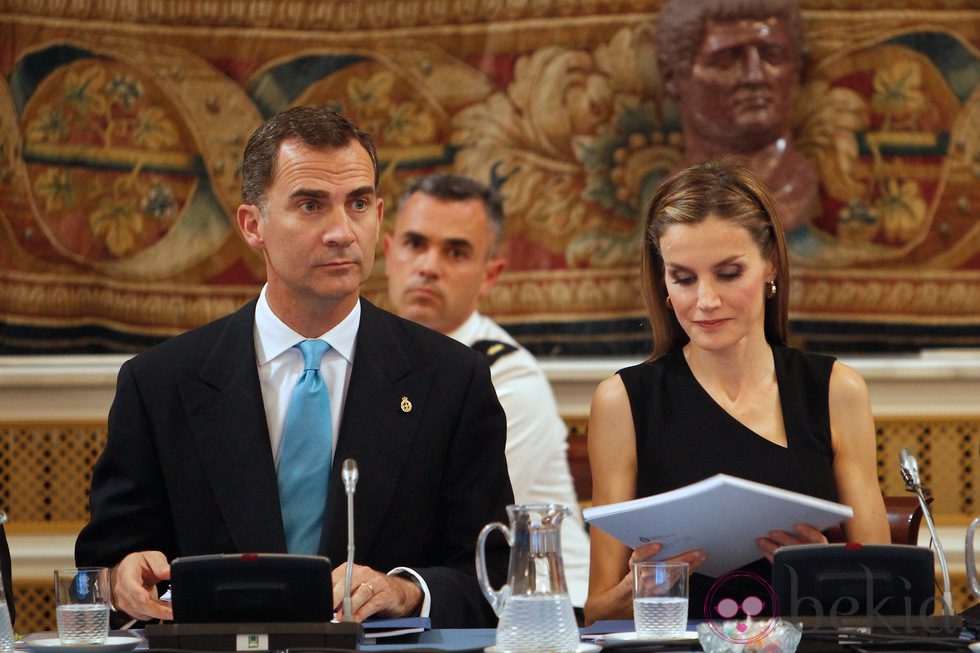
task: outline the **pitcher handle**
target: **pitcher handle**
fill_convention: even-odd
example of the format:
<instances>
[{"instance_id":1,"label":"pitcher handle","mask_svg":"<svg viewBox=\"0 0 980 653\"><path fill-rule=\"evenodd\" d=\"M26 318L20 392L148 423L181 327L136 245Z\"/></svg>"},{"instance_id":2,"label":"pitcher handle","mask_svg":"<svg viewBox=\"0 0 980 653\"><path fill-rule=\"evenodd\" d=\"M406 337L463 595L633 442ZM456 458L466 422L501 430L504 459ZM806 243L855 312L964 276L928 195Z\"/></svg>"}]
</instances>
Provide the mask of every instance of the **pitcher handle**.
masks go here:
<instances>
[{"instance_id":1,"label":"pitcher handle","mask_svg":"<svg viewBox=\"0 0 980 653\"><path fill-rule=\"evenodd\" d=\"M973 543L976 529L980 523L980 517L972 520L966 532L965 560L967 573L971 588L974 596L980 596L980 581L977 570Z\"/></svg>"},{"instance_id":2,"label":"pitcher handle","mask_svg":"<svg viewBox=\"0 0 980 653\"><path fill-rule=\"evenodd\" d=\"M505 582L500 591L494 590L490 582L486 564L485 545L486 539L493 530L500 530L505 536L509 545L513 545L512 534L509 528L501 522L495 522L485 525L478 536L476 555L476 573L482 591L495 613L499 618L510 593L510 587Z\"/></svg>"}]
</instances>

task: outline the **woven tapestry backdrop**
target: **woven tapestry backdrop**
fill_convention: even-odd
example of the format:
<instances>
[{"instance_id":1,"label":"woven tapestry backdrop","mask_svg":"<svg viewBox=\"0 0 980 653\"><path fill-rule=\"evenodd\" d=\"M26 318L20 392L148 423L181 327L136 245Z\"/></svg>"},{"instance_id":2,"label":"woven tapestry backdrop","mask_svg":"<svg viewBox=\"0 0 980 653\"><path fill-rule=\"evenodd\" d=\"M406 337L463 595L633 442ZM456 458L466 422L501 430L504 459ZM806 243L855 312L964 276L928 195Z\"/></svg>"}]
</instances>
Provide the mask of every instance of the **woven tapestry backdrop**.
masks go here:
<instances>
[{"instance_id":1,"label":"woven tapestry backdrop","mask_svg":"<svg viewBox=\"0 0 980 653\"><path fill-rule=\"evenodd\" d=\"M381 185L390 220L401 190L412 176L449 169L499 186L505 201L508 269L482 306L536 353L642 353L649 347L638 282L640 214L647 197L683 155L680 119L656 72L653 31L660 2L633 0L416 0L199 2L7 0L0 9L0 353L134 351L230 312L256 294L263 281L263 262L243 243L234 224L242 146L265 117L295 104L317 103L337 108L376 136L383 167ZM980 345L980 14L971 2L814 2L803 2L809 57L795 118L794 139L821 172L821 214L791 242L794 264L791 307L794 330L811 348L901 348L940 345ZM385 306L382 258L364 293Z\"/></svg>"}]
</instances>

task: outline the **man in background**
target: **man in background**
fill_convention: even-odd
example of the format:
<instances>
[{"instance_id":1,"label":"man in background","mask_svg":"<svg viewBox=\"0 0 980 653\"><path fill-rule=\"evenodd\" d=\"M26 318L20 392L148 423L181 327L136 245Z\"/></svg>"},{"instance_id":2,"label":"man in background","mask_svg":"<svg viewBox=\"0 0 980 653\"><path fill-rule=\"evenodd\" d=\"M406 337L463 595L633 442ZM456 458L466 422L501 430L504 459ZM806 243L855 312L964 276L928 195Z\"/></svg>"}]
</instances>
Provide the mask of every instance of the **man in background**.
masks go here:
<instances>
[{"instance_id":1,"label":"man in background","mask_svg":"<svg viewBox=\"0 0 980 653\"><path fill-rule=\"evenodd\" d=\"M490 363L492 381L507 418L506 459L517 503L559 503L568 505L572 511L562 530L562 553L570 597L574 606L583 607L588 587L589 542L585 532L567 460L567 428L558 413L555 398L545 376L533 356L496 323L476 310L479 302L493 286L506 264L500 253L504 219L501 199L496 192L469 178L450 174L438 174L414 179L403 193L392 233L384 238L389 297L397 314L445 334L485 354Z\"/></svg>"},{"instance_id":2,"label":"man in background","mask_svg":"<svg viewBox=\"0 0 980 653\"><path fill-rule=\"evenodd\" d=\"M170 561L179 556L246 552L326 555L335 563L346 560L347 514L341 467L347 457L358 462L352 604L354 619L428 615L436 628L487 627L497 622L475 579L475 538L486 523L506 519L505 506L513 500L504 457L505 419L493 389L486 359L458 343L377 308L360 297L360 287L371 273L383 212L378 186L378 162L372 138L339 114L321 107L296 107L270 118L252 134L244 152L238 225L245 241L263 257L268 281L257 298L229 316L164 342L122 365L108 422L108 442L93 472L90 520L76 541L76 564L112 568L113 606L138 619L174 618L170 605L157 596L157 584L170 578ZM490 574L498 586L506 575L508 549L501 537L487 543ZM334 567L333 605L341 605L345 563Z\"/></svg>"}]
</instances>

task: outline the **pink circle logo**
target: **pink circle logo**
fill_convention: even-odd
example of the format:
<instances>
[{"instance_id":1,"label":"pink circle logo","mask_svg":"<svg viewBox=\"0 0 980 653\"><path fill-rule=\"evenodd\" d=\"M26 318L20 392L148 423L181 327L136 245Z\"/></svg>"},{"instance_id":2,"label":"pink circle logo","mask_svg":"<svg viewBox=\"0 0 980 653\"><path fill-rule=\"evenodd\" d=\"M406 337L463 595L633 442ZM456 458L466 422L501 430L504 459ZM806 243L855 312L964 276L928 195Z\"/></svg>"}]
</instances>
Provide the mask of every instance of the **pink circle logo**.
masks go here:
<instances>
[{"instance_id":1,"label":"pink circle logo","mask_svg":"<svg viewBox=\"0 0 980 653\"><path fill-rule=\"evenodd\" d=\"M771 617L765 622L755 622L749 628L749 622L764 611L768 606L772 615L778 615L778 601L771 585L757 574L737 571L721 576L712 585L704 602L704 616L709 627L719 638L734 644L750 644L766 638L775 628L777 621L775 617ZM730 592L731 583L737 579L743 587L747 584L757 586L756 591L739 603L736 599L727 596ZM723 622L737 620L733 627Z\"/></svg>"}]
</instances>

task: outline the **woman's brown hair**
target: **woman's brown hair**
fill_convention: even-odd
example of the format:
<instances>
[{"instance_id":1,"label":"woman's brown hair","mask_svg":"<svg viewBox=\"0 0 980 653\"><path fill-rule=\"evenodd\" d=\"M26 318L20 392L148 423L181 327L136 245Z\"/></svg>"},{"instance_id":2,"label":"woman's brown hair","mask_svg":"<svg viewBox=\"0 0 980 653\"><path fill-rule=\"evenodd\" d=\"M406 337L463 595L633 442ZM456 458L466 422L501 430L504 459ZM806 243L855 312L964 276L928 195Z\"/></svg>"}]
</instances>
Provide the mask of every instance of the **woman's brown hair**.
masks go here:
<instances>
[{"instance_id":1,"label":"woman's brown hair","mask_svg":"<svg viewBox=\"0 0 980 653\"><path fill-rule=\"evenodd\" d=\"M764 287L759 289L765 299L765 338L771 344L786 344L788 329L789 272L785 235L776 215L773 202L761 180L747 168L729 160L714 160L691 167L670 178L661 185L649 204L644 223L644 246L642 252L642 289L652 331L653 351L648 360L654 360L689 341L667 302L664 262L659 248L660 240L668 228L674 225L696 225L710 217L733 223L744 228L758 246L764 259L772 261L776 270L776 295L769 298Z\"/></svg>"}]
</instances>

